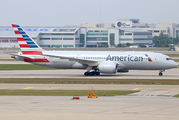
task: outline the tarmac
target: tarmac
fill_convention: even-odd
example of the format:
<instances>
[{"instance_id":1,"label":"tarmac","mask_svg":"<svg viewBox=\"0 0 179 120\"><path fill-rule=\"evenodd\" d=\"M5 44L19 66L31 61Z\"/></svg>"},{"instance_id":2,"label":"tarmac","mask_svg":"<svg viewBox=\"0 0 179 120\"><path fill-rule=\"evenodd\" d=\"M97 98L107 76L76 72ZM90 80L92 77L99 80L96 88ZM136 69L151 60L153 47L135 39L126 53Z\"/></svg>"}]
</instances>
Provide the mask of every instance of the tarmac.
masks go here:
<instances>
[{"instance_id":1,"label":"tarmac","mask_svg":"<svg viewBox=\"0 0 179 120\"><path fill-rule=\"evenodd\" d=\"M7 89L12 89L10 90L18 89L22 90L26 89L31 90L88 90L91 88L95 91L100 90L140 90L140 92L135 93L123 96L100 96L94 99L87 98L87 96L79 96L81 100L71 100L72 96L0 96L0 119L5 120L71 120L113 120L152 120L178 120L179 116L179 98L171 97L178 94L179 94L179 85L130 85L108 84L0 84L0 90ZM0 71L0 78L66 78L84 78L91 79L95 78L112 79L179 79L179 69L175 68L175 69L166 70L163 76L158 76L159 71L153 71L131 70L127 73L112 74L101 74L101 76L89 76L85 77L83 74L86 70L34 70ZM19 61L0 61L0 64L29 64ZM9 60L8 55L4 56L0 56L0 59L7 57Z\"/></svg>"},{"instance_id":2,"label":"tarmac","mask_svg":"<svg viewBox=\"0 0 179 120\"><path fill-rule=\"evenodd\" d=\"M97 98L87 98L87 96L79 96L81 100L71 100L72 96L0 96L0 116L2 120L30 120L34 119L43 120L85 120L100 120L98 119L107 120L143 120L141 119L150 120L178 120L179 116L179 98L171 97L179 92L179 85L174 86L170 85L97 85L71 84L40 84L36 85L32 84L0 84L0 88L21 89L51 89L49 90L56 89L89 89L89 86L93 86L93 88L96 92L98 89L119 90L140 90L140 92L127 95L123 96L116 96L110 97L104 96L100 96Z\"/></svg>"},{"instance_id":3,"label":"tarmac","mask_svg":"<svg viewBox=\"0 0 179 120\"><path fill-rule=\"evenodd\" d=\"M179 69L177 68L173 68L175 69L170 69L163 72L163 76L159 76L159 71L157 70L130 70L130 71L126 73L108 74L100 74L100 76L84 76L84 72L86 72L86 70L73 70L65 69L67 70L62 69L58 70L59 69L55 70L14 70L0 71L0 78L77 78L98 79L135 79L179 79Z\"/></svg>"}]
</instances>

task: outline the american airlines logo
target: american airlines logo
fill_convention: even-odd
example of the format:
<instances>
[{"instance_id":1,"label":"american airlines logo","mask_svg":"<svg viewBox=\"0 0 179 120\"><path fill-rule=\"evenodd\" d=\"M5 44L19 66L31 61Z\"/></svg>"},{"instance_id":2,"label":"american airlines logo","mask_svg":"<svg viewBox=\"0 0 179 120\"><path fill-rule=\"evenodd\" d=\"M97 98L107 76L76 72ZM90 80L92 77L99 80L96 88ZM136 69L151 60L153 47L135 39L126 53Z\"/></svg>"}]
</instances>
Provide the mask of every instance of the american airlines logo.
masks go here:
<instances>
[{"instance_id":1,"label":"american airlines logo","mask_svg":"<svg viewBox=\"0 0 179 120\"><path fill-rule=\"evenodd\" d=\"M108 58L107 56L106 61L129 61L134 62L132 61L136 62L139 61L143 61L144 58L141 56L140 57L136 56L112 56L108 55Z\"/></svg>"}]
</instances>

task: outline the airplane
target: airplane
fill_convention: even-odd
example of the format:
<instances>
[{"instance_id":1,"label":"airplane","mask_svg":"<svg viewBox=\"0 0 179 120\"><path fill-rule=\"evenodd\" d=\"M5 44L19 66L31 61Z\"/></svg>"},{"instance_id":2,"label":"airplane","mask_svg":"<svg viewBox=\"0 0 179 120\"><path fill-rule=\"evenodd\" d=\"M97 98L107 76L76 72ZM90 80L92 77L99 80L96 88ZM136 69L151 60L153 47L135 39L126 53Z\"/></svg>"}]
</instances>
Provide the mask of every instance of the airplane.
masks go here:
<instances>
[{"instance_id":1,"label":"airplane","mask_svg":"<svg viewBox=\"0 0 179 120\"><path fill-rule=\"evenodd\" d=\"M88 70L83 74L86 76L92 76L96 75L97 76L101 74L99 73L110 74L114 74L120 72L129 72L129 70L159 70L159 76L162 76L164 71L167 69L169 69L177 67L177 66L176 62L172 60L169 56L159 53L149 52L143 52L125 51L119 52L121 51L47 51L43 49L25 32L23 28L16 24L12 24L15 34L18 34L17 38L21 51L16 55L11 56L12 58L38 65L55 68L60 69L84 69Z\"/></svg>"}]
</instances>

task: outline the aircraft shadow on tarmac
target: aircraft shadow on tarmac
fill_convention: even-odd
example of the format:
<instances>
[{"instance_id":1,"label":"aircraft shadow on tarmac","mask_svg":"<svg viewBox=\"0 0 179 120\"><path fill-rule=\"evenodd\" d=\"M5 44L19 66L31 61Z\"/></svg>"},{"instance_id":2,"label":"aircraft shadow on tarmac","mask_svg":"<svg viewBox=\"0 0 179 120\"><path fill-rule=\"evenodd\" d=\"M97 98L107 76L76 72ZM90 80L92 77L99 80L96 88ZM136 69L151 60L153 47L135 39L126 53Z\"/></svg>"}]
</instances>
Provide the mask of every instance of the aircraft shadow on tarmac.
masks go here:
<instances>
[{"instance_id":1,"label":"aircraft shadow on tarmac","mask_svg":"<svg viewBox=\"0 0 179 120\"><path fill-rule=\"evenodd\" d=\"M107 77L113 78L120 77L131 77L129 78L134 77L134 78L137 77L144 77L149 78L154 77L163 78L167 78L178 77L178 75L166 75L160 76L157 74L129 74L131 73L125 74L101 74L98 76L85 76L82 74L69 74L71 73L67 74L69 73L65 74L54 74L56 73L52 74L42 74L36 73L38 74L20 74L17 76L34 76L38 77L41 76L48 77L46 76L51 77L58 77L56 78L64 77L69 78L74 77L72 78L79 77L83 77L88 78L93 77L97 78L104 77L102 78Z\"/></svg>"}]
</instances>

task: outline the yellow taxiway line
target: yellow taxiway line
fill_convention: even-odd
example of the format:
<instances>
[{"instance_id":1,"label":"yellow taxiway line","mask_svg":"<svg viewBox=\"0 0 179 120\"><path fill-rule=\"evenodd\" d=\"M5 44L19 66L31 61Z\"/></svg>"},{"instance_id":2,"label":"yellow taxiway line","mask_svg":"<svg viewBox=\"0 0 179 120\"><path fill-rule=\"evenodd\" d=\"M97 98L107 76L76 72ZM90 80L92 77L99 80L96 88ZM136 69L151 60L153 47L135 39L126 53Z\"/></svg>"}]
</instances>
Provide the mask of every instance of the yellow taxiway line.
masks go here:
<instances>
[{"instance_id":1,"label":"yellow taxiway line","mask_svg":"<svg viewBox=\"0 0 179 120\"><path fill-rule=\"evenodd\" d=\"M27 88L22 88L25 89L29 89L34 87L25 87Z\"/></svg>"},{"instance_id":2,"label":"yellow taxiway line","mask_svg":"<svg viewBox=\"0 0 179 120\"><path fill-rule=\"evenodd\" d=\"M131 90L137 90L141 88L135 88Z\"/></svg>"}]
</instances>

